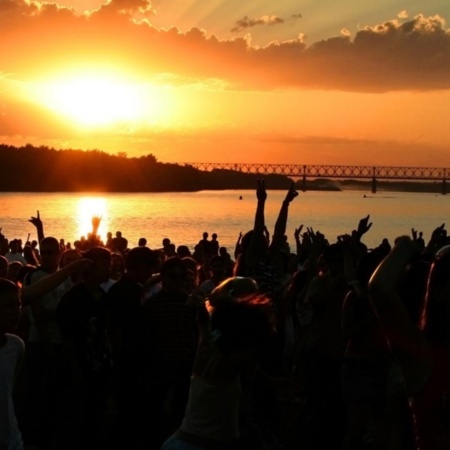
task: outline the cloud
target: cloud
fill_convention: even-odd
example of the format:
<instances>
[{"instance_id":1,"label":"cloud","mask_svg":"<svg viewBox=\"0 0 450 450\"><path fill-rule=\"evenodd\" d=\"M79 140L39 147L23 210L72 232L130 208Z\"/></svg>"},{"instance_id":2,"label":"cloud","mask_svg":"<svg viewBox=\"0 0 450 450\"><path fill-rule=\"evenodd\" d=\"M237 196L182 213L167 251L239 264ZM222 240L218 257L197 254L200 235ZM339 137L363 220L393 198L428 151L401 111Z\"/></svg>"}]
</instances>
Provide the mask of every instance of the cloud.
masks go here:
<instances>
[{"instance_id":1,"label":"cloud","mask_svg":"<svg viewBox=\"0 0 450 450\"><path fill-rule=\"evenodd\" d=\"M397 16L400 19L407 19L409 17L407 11L405 10L403 10L399 12Z\"/></svg>"},{"instance_id":2,"label":"cloud","mask_svg":"<svg viewBox=\"0 0 450 450\"><path fill-rule=\"evenodd\" d=\"M247 16L237 21L234 27L229 31L234 32L240 32L256 26L265 25L274 25L286 23L286 19L284 19L275 15L264 15L257 18L250 18ZM288 20L293 20L301 18L303 16L300 14L292 14Z\"/></svg>"},{"instance_id":3,"label":"cloud","mask_svg":"<svg viewBox=\"0 0 450 450\"><path fill-rule=\"evenodd\" d=\"M362 27L353 35L346 29L339 35L306 46L303 33L295 39L284 41L274 41L263 47L253 47L249 35L224 40L195 27L185 33L174 27L167 29L159 29L151 25L152 4L147 0L113 0L87 15L77 15L73 9L61 7L54 3L26 2L22 0L1 0L0 5L0 72L11 74L22 80L31 79L38 74L42 76L59 67L71 68L86 65L122 68L142 79L152 79L163 74L176 80L195 80L206 84L215 79L218 86L244 90L299 89L329 89L362 92L381 92L403 90L427 90L450 89L450 33L443 18L437 15L428 17L418 15L410 20L393 19L380 24ZM286 20L277 16L263 16L258 19L247 19L241 23L241 27L276 24Z\"/></svg>"}]
</instances>

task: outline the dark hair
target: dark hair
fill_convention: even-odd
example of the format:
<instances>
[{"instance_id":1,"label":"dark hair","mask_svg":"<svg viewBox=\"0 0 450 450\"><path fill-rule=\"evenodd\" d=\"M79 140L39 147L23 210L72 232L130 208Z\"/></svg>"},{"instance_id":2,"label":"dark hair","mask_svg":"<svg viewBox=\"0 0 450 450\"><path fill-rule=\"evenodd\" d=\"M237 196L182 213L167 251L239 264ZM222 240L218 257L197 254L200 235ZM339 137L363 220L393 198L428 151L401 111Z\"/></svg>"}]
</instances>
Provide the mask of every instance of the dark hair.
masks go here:
<instances>
[{"instance_id":1,"label":"dark hair","mask_svg":"<svg viewBox=\"0 0 450 450\"><path fill-rule=\"evenodd\" d=\"M0 278L0 298L2 297L1 296L9 294L14 293L20 294L20 289L17 284L11 281L6 279Z\"/></svg>"},{"instance_id":2,"label":"dark hair","mask_svg":"<svg viewBox=\"0 0 450 450\"><path fill-rule=\"evenodd\" d=\"M185 245L181 245L177 247L176 252L177 254L180 258L189 257L191 256L191 252L187 246Z\"/></svg>"},{"instance_id":3,"label":"dark hair","mask_svg":"<svg viewBox=\"0 0 450 450\"><path fill-rule=\"evenodd\" d=\"M134 247L128 251L125 259L126 265L127 270L135 270L142 266L151 267L156 267L159 262L159 258L157 254L148 247Z\"/></svg>"},{"instance_id":4,"label":"dark hair","mask_svg":"<svg viewBox=\"0 0 450 450\"><path fill-rule=\"evenodd\" d=\"M419 328L424 331L430 340L434 342L441 341L450 337L450 331L448 323L448 312L441 297L442 288L450 281L450 245L442 248L437 252L431 265L428 277L427 288L423 303L420 317Z\"/></svg>"},{"instance_id":5,"label":"dark hair","mask_svg":"<svg viewBox=\"0 0 450 450\"><path fill-rule=\"evenodd\" d=\"M41 240L39 245L41 247L46 244L49 245L53 245L59 249L60 247L59 241L56 238L52 237L48 236L50 237L46 237Z\"/></svg>"},{"instance_id":6,"label":"dark hair","mask_svg":"<svg viewBox=\"0 0 450 450\"><path fill-rule=\"evenodd\" d=\"M111 252L107 249L103 247L94 247L89 249L83 254L83 258L88 259L94 262L95 263L102 260L111 259Z\"/></svg>"},{"instance_id":7,"label":"dark hair","mask_svg":"<svg viewBox=\"0 0 450 450\"><path fill-rule=\"evenodd\" d=\"M260 304L249 301L230 301L222 301L220 305L214 308L211 314L211 327L213 339L215 344L223 354L227 355L233 352L249 348L263 349L267 347L273 334L273 327L270 318L267 304Z\"/></svg>"},{"instance_id":8,"label":"dark hair","mask_svg":"<svg viewBox=\"0 0 450 450\"><path fill-rule=\"evenodd\" d=\"M174 269L178 269L186 273L187 273L187 269L181 258L177 257L171 257L167 259L161 264L160 272L161 276L165 276L168 273Z\"/></svg>"}]
</instances>

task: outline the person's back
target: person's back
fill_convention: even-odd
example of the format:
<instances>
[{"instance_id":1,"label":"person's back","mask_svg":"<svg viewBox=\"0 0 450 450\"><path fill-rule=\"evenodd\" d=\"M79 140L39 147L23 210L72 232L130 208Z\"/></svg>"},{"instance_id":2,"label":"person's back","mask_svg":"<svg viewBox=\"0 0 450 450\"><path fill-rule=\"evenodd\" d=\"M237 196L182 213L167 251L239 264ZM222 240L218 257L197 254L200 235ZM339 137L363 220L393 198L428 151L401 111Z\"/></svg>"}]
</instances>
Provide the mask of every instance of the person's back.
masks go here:
<instances>
[{"instance_id":1,"label":"person's back","mask_svg":"<svg viewBox=\"0 0 450 450\"><path fill-rule=\"evenodd\" d=\"M106 296L99 284L108 280L110 274L111 258L110 252L105 248L96 247L89 249L82 258L92 263L85 271L83 275L83 281L72 287L62 298L57 309L57 322L60 330L63 348L71 372L72 392L77 394L71 400L73 404L71 422L72 428L70 438L75 448L88 448L97 449L104 445L106 417L106 409L107 399L111 395L112 357L110 337L108 330Z\"/></svg>"},{"instance_id":2,"label":"person's back","mask_svg":"<svg viewBox=\"0 0 450 450\"><path fill-rule=\"evenodd\" d=\"M152 274L159 264L158 255L146 246L132 248L125 257L126 272L109 290L106 297L111 337L111 343L115 355L116 373L114 390L116 395L117 415L117 423L115 427L117 447L129 446L135 449L143 448L143 436L146 432L146 407L145 398L146 384L150 375L150 357L146 347L144 311L142 305L144 294L143 284Z\"/></svg>"},{"instance_id":3,"label":"person's back","mask_svg":"<svg viewBox=\"0 0 450 450\"><path fill-rule=\"evenodd\" d=\"M147 333L147 341L152 360L151 376L149 382L149 395L148 402L151 422L155 427L154 433L149 436L148 448L158 450L164 440L181 422L188 398L190 379L197 343L196 309L188 305L188 295L186 291L188 280L187 268L179 257L168 258L162 265L160 270L162 286L162 290L150 298L144 303L145 317ZM168 393L173 391L173 403L170 412L164 411L168 398Z\"/></svg>"},{"instance_id":4,"label":"person's back","mask_svg":"<svg viewBox=\"0 0 450 450\"><path fill-rule=\"evenodd\" d=\"M0 426L0 448L6 450L23 450L22 436L19 430L14 408L13 395L14 384L24 355L24 342L17 336L10 333L17 325L20 314L20 289L13 283L4 279L0 279L0 409L1 413Z\"/></svg>"}]
</instances>

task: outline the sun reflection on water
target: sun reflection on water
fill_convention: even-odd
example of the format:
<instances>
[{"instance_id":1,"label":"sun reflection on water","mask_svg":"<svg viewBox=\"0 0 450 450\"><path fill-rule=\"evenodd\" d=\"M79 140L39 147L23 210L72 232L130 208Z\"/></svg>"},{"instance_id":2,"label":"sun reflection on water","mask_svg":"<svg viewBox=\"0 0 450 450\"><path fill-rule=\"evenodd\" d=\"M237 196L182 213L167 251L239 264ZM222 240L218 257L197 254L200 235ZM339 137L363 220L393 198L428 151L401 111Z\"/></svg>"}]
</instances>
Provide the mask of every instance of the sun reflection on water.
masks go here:
<instances>
[{"instance_id":1,"label":"sun reflection on water","mask_svg":"<svg viewBox=\"0 0 450 450\"><path fill-rule=\"evenodd\" d=\"M78 237L85 236L92 232L92 218L96 216L101 218L98 234L105 241L109 220L107 202L105 198L101 197L88 197L83 197L79 199L77 207L76 219L77 225L77 233Z\"/></svg>"}]
</instances>

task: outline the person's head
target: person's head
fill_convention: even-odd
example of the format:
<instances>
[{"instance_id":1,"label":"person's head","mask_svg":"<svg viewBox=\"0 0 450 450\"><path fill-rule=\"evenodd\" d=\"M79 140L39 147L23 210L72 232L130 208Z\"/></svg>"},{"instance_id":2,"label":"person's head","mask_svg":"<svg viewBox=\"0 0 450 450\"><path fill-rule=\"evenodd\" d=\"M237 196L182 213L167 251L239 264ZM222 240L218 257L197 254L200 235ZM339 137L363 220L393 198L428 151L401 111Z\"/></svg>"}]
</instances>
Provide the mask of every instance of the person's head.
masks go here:
<instances>
[{"instance_id":1,"label":"person's head","mask_svg":"<svg viewBox=\"0 0 450 450\"><path fill-rule=\"evenodd\" d=\"M266 349L274 330L270 306L270 302L265 297L257 296L257 286L253 279L236 277L226 280L217 287L209 297L210 308L211 328L214 343L223 355L240 354L246 359L242 361L247 363L249 359L258 358L263 350Z\"/></svg>"},{"instance_id":2,"label":"person's head","mask_svg":"<svg viewBox=\"0 0 450 450\"><path fill-rule=\"evenodd\" d=\"M184 292L187 286L187 282L188 272L187 268L185 264L179 257L170 257L164 261L161 265L160 271L162 287L165 291L173 293L177 293Z\"/></svg>"},{"instance_id":3,"label":"person's head","mask_svg":"<svg viewBox=\"0 0 450 450\"><path fill-rule=\"evenodd\" d=\"M33 250L30 245L25 245L23 250L23 254L27 264L30 264L36 266L38 265L35 254L34 254Z\"/></svg>"},{"instance_id":4,"label":"person's head","mask_svg":"<svg viewBox=\"0 0 450 450\"><path fill-rule=\"evenodd\" d=\"M226 278L227 270L227 266L225 261L223 257L216 255L218 256L213 256L209 262L209 270L211 277L212 278L216 280L223 280Z\"/></svg>"},{"instance_id":5,"label":"person's head","mask_svg":"<svg viewBox=\"0 0 450 450\"><path fill-rule=\"evenodd\" d=\"M185 266L187 270L187 284L189 288L194 289L198 284L198 268L197 261L193 258L189 256L188 256L181 258L182 262Z\"/></svg>"},{"instance_id":6,"label":"person's head","mask_svg":"<svg viewBox=\"0 0 450 450\"><path fill-rule=\"evenodd\" d=\"M180 245L179 247L178 245L176 252L177 254L180 258L189 257L191 256L191 252L187 246L185 245Z\"/></svg>"},{"instance_id":7,"label":"person's head","mask_svg":"<svg viewBox=\"0 0 450 450\"><path fill-rule=\"evenodd\" d=\"M164 238L162 241L163 248L168 248L171 243L170 239L168 238Z\"/></svg>"},{"instance_id":8,"label":"person's head","mask_svg":"<svg viewBox=\"0 0 450 450\"><path fill-rule=\"evenodd\" d=\"M110 277L115 280L118 280L122 276L125 271L125 262L124 258L120 252L112 252L111 255L111 270Z\"/></svg>"},{"instance_id":9,"label":"person's head","mask_svg":"<svg viewBox=\"0 0 450 450\"><path fill-rule=\"evenodd\" d=\"M100 284L109 280L111 269L111 254L109 250L105 248L101 247L93 247L85 252L82 257L92 262L92 266L84 273L84 277L85 281L87 281Z\"/></svg>"},{"instance_id":10,"label":"person's head","mask_svg":"<svg viewBox=\"0 0 450 450\"><path fill-rule=\"evenodd\" d=\"M209 302L212 307L214 307L221 303L224 299L227 300L233 299L244 300L255 298L258 293L258 285L254 279L247 277L230 277L221 282L208 297Z\"/></svg>"},{"instance_id":11,"label":"person's head","mask_svg":"<svg viewBox=\"0 0 450 450\"><path fill-rule=\"evenodd\" d=\"M145 247L147 244L147 239L143 237L138 240L138 246L141 247Z\"/></svg>"},{"instance_id":12,"label":"person's head","mask_svg":"<svg viewBox=\"0 0 450 450\"><path fill-rule=\"evenodd\" d=\"M60 247L59 243L57 239L53 237L45 237L40 243L40 262L41 266L45 271L49 272L53 272L57 270L60 256Z\"/></svg>"},{"instance_id":13,"label":"person's head","mask_svg":"<svg viewBox=\"0 0 450 450\"><path fill-rule=\"evenodd\" d=\"M9 245L10 251L11 253L15 253L19 252L20 247L19 242L17 239L14 239L10 241Z\"/></svg>"},{"instance_id":14,"label":"person's head","mask_svg":"<svg viewBox=\"0 0 450 450\"><path fill-rule=\"evenodd\" d=\"M16 284L9 280L4 279L0 279L0 334L11 332L14 332L18 324L20 317L21 302L20 301L20 289Z\"/></svg>"},{"instance_id":15,"label":"person's head","mask_svg":"<svg viewBox=\"0 0 450 450\"><path fill-rule=\"evenodd\" d=\"M66 249L61 255L59 264L61 268L62 268L73 262L78 260L81 258L81 254L78 250L74 249Z\"/></svg>"},{"instance_id":16,"label":"person's head","mask_svg":"<svg viewBox=\"0 0 450 450\"><path fill-rule=\"evenodd\" d=\"M217 240L218 236L216 233L213 233L212 236L212 240L215 240L213 241Z\"/></svg>"},{"instance_id":17,"label":"person's head","mask_svg":"<svg viewBox=\"0 0 450 450\"><path fill-rule=\"evenodd\" d=\"M203 232L203 239L207 240L205 239L207 239L209 235L208 232Z\"/></svg>"},{"instance_id":18,"label":"person's head","mask_svg":"<svg viewBox=\"0 0 450 450\"><path fill-rule=\"evenodd\" d=\"M342 245L338 244L333 244L325 247L320 257L320 262L322 267L324 271L334 276L338 273L343 270L344 257Z\"/></svg>"},{"instance_id":19,"label":"person's head","mask_svg":"<svg viewBox=\"0 0 450 450\"><path fill-rule=\"evenodd\" d=\"M433 342L450 342L450 245L442 248L436 253L429 272L426 292L421 312L419 327Z\"/></svg>"},{"instance_id":20,"label":"person's head","mask_svg":"<svg viewBox=\"0 0 450 450\"><path fill-rule=\"evenodd\" d=\"M249 231L243 235L241 242L242 251L245 253L253 239L257 243L257 247L258 247L262 250L267 250L268 248L269 243L264 233L255 233L255 230L251 230Z\"/></svg>"},{"instance_id":21,"label":"person's head","mask_svg":"<svg viewBox=\"0 0 450 450\"><path fill-rule=\"evenodd\" d=\"M127 254L125 260L127 273L139 283L144 283L157 269L159 265L159 255L147 247L133 247Z\"/></svg>"},{"instance_id":22,"label":"person's head","mask_svg":"<svg viewBox=\"0 0 450 450\"><path fill-rule=\"evenodd\" d=\"M19 281L19 272L23 265L21 262L17 261L13 261L9 263L8 268L8 272L7 276L8 280L13 281L11 282L18 283Z\"/></svg>"},{"instance_id":23,"label":"person's head","mask_svg":"<svg viewBox=\"0 0 450 450\"><path fill-rule=\"evenodd\" d=\"M8 270L8 260L2 255L0 255L0 278L7 278Z\"/></svg>"},{"instance_id":24,"label":"person's head","mask_svg":"<svg viewBox=\"0 0 450 450\"><path fill-rule=\"evenodd\" d=\"M116 231L116 236L117 238L121 238L122 236L122 232L120 231Z\"/></svg>"}]
</instances>

